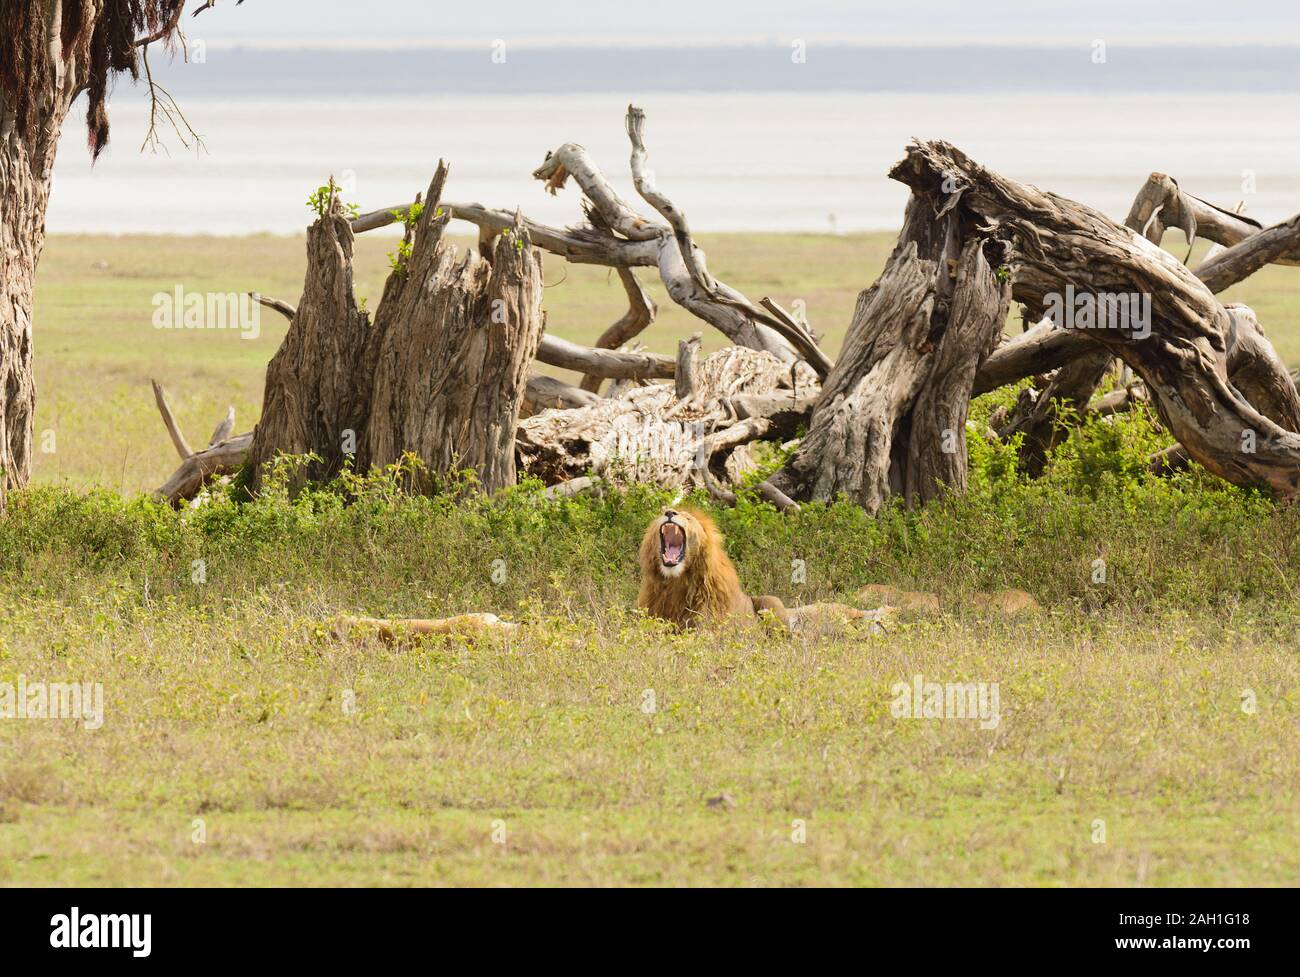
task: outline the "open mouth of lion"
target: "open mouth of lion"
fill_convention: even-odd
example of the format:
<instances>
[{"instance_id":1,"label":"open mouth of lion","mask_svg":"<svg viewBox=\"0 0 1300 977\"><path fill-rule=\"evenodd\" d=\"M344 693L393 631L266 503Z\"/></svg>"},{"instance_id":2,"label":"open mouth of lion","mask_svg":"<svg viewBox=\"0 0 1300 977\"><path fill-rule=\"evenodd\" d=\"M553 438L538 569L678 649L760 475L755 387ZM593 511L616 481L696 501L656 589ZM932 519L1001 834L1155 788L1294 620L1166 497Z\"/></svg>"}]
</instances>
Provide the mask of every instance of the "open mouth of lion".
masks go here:
<instances>
[{"instance_id":1,"label":"open mouth of lion","mask_svg":"<svg viewBox=\"0 0 1300 977\"><path fill-rule=\"evenodd\" d=\"M685 558L686 546L686 533L681 526L673 522L666 522L661 526L660 534L661 560L664 566L673 567L680 565Z\"/></svg>"}]
</instances>

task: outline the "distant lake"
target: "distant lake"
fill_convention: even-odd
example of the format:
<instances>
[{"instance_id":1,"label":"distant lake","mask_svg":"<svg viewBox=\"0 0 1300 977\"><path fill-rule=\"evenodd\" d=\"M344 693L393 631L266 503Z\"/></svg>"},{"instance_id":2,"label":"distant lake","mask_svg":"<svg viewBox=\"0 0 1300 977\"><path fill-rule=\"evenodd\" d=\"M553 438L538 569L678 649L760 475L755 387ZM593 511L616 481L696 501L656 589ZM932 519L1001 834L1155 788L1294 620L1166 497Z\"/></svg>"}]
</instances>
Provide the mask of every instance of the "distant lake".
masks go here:
<instances>
[{"instance_id":1,"label":"distant lake","mask_svg":"<svg viewBox=\"0 0 1300 977\"><path fill-rule=\"evenodd\" d=\"M569 140L583 143L629 199L628 146L622 119L629 100L647 109L651 164L659 182L701 231L857 231L898 227L907 192L885 176L911 137L946 138L1003 174L1083 201L1122 219L1137 189L1153 169L1172 174L1190 192L1229 207L1244 199L1247 213L1268 223L1300 211L1300 71L1293 48L1259 48L1109 50L1106 64L1093 64L1086 49L810 49L805 64L794 64L784 48L508 50L505 64L492 64L489 51L206 52L206 63L172 66L160 72L205 140L207 155L188 153L167 133L171 156L138 153L146 126L144 91L121 83L112 101L113 144L91 171L77 109L64 134L48 222L50 232L293 233L307 225L306 195L333 173L364 211L404 201L425 188L440 156L452 164L447 199L523 210L539 221L565 225L581 218L578 194L571 188L552 199L530 175L549 150Z\"/></svg>"}]
</instances>

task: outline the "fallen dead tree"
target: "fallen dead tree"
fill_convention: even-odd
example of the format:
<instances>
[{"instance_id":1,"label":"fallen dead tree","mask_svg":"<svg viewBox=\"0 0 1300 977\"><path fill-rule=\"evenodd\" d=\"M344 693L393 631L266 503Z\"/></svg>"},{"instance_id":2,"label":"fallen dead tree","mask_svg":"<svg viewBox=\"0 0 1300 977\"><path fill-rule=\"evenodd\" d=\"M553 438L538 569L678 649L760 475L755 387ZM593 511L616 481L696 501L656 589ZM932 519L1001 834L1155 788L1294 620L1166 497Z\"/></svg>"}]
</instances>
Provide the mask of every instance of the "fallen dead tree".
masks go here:
<instances>
[{"instance_id":1,"label":"fallen dead tree","mask_svg":"<svg viewBox=\"0 0 1300 977\"><path fill-rule=\"evenodd\" d=\"M1229 354L1239 334L1234 317L1190 270L1140 235L1077 203L1012 182L982 167L945 142L915 143L891 174L917 191L933 193L948 181L963 208L1014 245L1013 296L1033 310L1043 310L1050 295L1063 293L1069 284L1093 292L1133 293L1151 298L1150 332L1119 328L1079 330L1125 362L1143 379L1162 421L1196 461L1232 483L1270 486L1280 497L1291 498L1300 492L1300 436L1265 416L1228 382ZM1257 355L1251 360L1277 390L1286 374L1271 347L1260 333L1251 339Z\"/></svg>"},{"instance_id":2,"label":"fallen dead tree","mask_svg":"<svg viewBox=\"0 0 1300 977\"><path fill-rule=\"evenodd\" d=\"M615 482L648 482L668 487L707 486L701 467L724 481L726 460L735 449L758 439L790 438L807 418L818 391L814 385L802 390L781 387L789 371L773 354L733 346L705 358L698 366L693 392L680 398L674 385L654 384L632 389L620 397L603 399L579 409L544 411L519 423L516 444L521 470L550 484L593 474Z\"/></svg>"},{"instance_id":3,"label":"fallen dead tree","mask_svg":"<svg viewBox=\"0 0 1300 977\"><path fill-rule=\"evenodd\" d=\"M1085 335L1042 323L993 357L1000 360L987 385L977 382L977 392L985 392L1004 382L1034 375L1034 382L1022 392L1017 406L997 432L1005 439L1021 434L1021 464L1032 474L1042 470L1047 453L1068 435L1071 425L1091 413L1090 401L1115 361L1101 355ZM1239 213L1218 206L1182 191L1176 181L1165 174L1153 173L1136 195L1124 225L1158 245L1170 227L1180 228L1186 237L1189 257L1198 235L1217 245L1193 272L1212 292L1219 293L1269 263L1300 264L1300 215L1269 228ZM1286 410L1273 410L1274 403L1257 404L1265 415L1290 430L1296 430ZM1152 461L1156 470L1167 469L1169 457L1185 465L1186 452L1163 453ZM1229 357L1229 380L1241 389L1250 379L1234 375L1239 363ZM1256 334L1263 332L1250 312Z\"/></svg>"},{"instance_id":4,"label":"fallen dead tree","mask_svg":"<svg viewBox=\"0 0 1300 977\"><path fill-rule=\"evenodd\" d=\"M435 473L470 466L488 491L512 483L518 471L539 478L559 497L622 480L704 488L728 502L755 440L786 441L807 430L783 469L759 493L784 509L845 494L872 512L893 495L915 505L966 485L966 415L972 396L1033 376L1035 384L999 422L1002 435L1025 432L1025 467L1038 471L1074 416L1106 416L1149 401L1189 456L1234 483L1271 486L1283 498L1297 494L1300 396L1250 309L1222 306L1212 292L1268 261L1290 261L1299 220L1267 229L1155 181L1139 195L1125 228L1074 202L1003 179L943 142L915 143L890 175L912 189L899 242L876 283L861 293L839 360L831 362L808 329L768 297L756 303L712 276L682 211L655 186L648 172L643 113L628 109L632 180L651 217L618 196L582 146L566 142L532 174L553 194L572 182L582 191L588 223L560 231L515 213L442 200L447 171L441 165L424 199L348 220L335 198L308 234L308 276L298 306L258 297L291 320L290 331L270 367L262 419L256 430L190 453L159 495L177 501L193 494L206 478L249 462L254 489L263 463L281 453L313 455L301 478L326 478L344 466L378 467L413 451ZM628 311L589 348L543 333L540 251L617 270L628 298ZM1154 310L1149 330L1068 327L1044 320L1011 340L1000 339L1010 301L1021 302L1032 322L1067 289L1089 296L1121 291L1149 296ZM632 270L653 266L674 301L729 337L734 345L701 361L698 333L672 357L631 348L656 312ZM354 236L400 219L406 224L403 265L389 278L372 323L350 287ZM1162 219L1226 245L1194 274L1146 239L1163 232ZM459 258L441 236L451 220L466 220L479 229L479 249ZM1117 357L1133 375L1103 399L1092 395ZM537 371L534 363L576 373L577 384Z\"/></svg>"}]
</instances>

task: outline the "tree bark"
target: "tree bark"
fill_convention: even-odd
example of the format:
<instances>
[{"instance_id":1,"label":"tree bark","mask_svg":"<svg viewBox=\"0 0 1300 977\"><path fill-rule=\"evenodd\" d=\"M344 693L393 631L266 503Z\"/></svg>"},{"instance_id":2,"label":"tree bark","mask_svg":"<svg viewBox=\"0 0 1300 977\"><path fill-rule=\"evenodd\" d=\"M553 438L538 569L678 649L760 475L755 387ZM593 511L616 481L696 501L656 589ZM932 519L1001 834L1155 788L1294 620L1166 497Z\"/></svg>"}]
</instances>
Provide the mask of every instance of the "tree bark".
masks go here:
<instances>
[{"instance_id":1,"label":"tree bark","mask_svg":"<svg viewBox=\"0 0 1300 977\"><path fill-rule=\"evenodd\" d=\"M360 470L390 465L412 452L433 476L472 468L480 488L489 493L515 482L514 433L543 330L541 257L532 247L522 219L481 241L485 254L471 250L462 256L442 236L452 212L440 200L449 169L441 163L430 185L419 217L406 230L396 269L389 275L373 324L359 308L352 289L353 229L336 197L330 200L326 214L309 229L307 282L284 342L268 368L262 419L253 433L251 486L259 486L265 463L278 454L312 453L319 459L293 474L293 484L331 477L351 458ZM429 486L419 473L412 487L421 491Z\"/></svg>"},{"instance_id":2,"label":"tree bark","mask_svg":"<svg viewBox=\"0 0 1300 977\"><path fill-rule=\"evenodd\" d=\"M417 232L407 281L384 323L374 380L374 399L366 441L370 467L390 465L407 452L414 452L435 475L473 468L481 490L491 493L515 483L515 432L533 361L543 332L541 256L531 248L522 223L494 238L486 256L471 251L459 258L454 247L438 239L450 215L445 213Z\"/></svg>"},{"instance_id":3,"label":"tree bark","mask_svg":"<svg viewBox=\"0 0 1300 977\"><path fill-rule=\"evenodd\" d=\"M19 119L17 93L0 90L0 511L4 510L8 490L25 486L30 478L36 389L33 371L33 291L35 274L45 241L45 218L59 135L71 104L84 80L84 69L63 46L63 37L85 25L62 22L65 5L54 0L32 0L32 7L45 8L35 23L45 25L45 39L36 41L48 52L50 68L45 87L29 100L27 109L35 118ZM15 37L0 45L0 57L17 57L11 46L21 40ZM79 12L84 19L97 16L97 4L87 4Z\"/></svg>"},{"instance_id":4,"label":"tree bark","mask_svg":"<svg viewBox=\"0 0 1300 977\"><path fill-rule=\"evenodd\" d=\"M840 356L826 379L805 439L772 484L795 500L827 501L843 494L874 513L892 493L904 494L912 501L925 501L947 488L965 488L965 419L976 371L999 337L1011 296L1000 272L1002 248L972 224L958 197L918 191L911 197L897 245L877 283L861 294ZM986 250L998 256L990 262Z\"/></svg>"},{"instance_id":5,"label":"tree bark","mask_svg":"<svg viewBox=\"0 0 1300 977\"><path fill-rule=\"evenodd\" d=\"M11 115L0 117L0 319L0 511L4 508L8 490L24 486L30 477L33 423L36 393L33 371L32 299L35 270L44 244L44 218L49 190L50 170L38 151L34 155L18 136ZM48 160L52 164L53 150L51 146Z\"/></svg>"}]
</instances>

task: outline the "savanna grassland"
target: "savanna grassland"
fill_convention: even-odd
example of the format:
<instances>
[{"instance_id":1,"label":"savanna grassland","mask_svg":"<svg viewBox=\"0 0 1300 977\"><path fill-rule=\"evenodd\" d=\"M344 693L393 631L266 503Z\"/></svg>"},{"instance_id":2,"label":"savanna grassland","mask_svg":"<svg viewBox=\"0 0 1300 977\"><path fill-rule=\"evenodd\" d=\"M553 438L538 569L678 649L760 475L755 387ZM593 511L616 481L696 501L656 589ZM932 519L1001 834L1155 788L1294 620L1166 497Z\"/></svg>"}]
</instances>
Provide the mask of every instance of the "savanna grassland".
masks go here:
<instances>
[{"instance_id":1,"label":"savanna grassland","mask_svg":"<svg viewBox=\"0 0 1300 977\"><path fill-rule=\"evenodd\" d=\"M257 416L263 371L284 325L266 312L258 341L219 331L153 330L154 292L253 289L296 302L304 263L298 239L52 238L37 294L38 440L53 429L56 450L38 454L34 488L13 495L0 529L0 680L101 682L104 724L0 719L0 885L533 884L1284 885L1300 881L1300 511L1194 471L1163 480L1146 476L1144 459L1167 440L1145 412L1092 424L1059 448L1043 479L1021 477L1012 452L977 433L998 394L975 405L970 493L911 513L893 507L871 520L852 505L810 506L790 517L749 501L716 513L747 589L797 600L848 599L869 582L936 592L941 613L904 615L888 632L818 639L736 632L679 635L634 614L636 540L668 496L647 489L549 504L528 484L494 499L404 498L385 474L314 489L292 499L276 488L250 504L218 492L202 507L174 513L143 498L176 464L147 384L162 379L191 441L203 440L231 402L243 431ZM751 295L805 301L811 323L837 348L857 291L876 276L892 241L875 236L706 238L712 270ZM476 641L439 636L402 648L333 637L327 621L338 613L431 616L490 609L526 626ZM549 263L548 327L587 342L623 312L622 287L602 270ZM891 710L895 682L998 683L1001 719L991 730L967 720L900 720ZM1270 267L1229 293L1255 307L1283 357L1300 366L1300 275ZM1044 609L1011 620L975 609L971 595L1001 586L1027 589ZM362 239L356 287L376 303L393 239ZM661 310L647 343L664 352L699 326L652 288Z\"/></svg>"}]
</instances>

